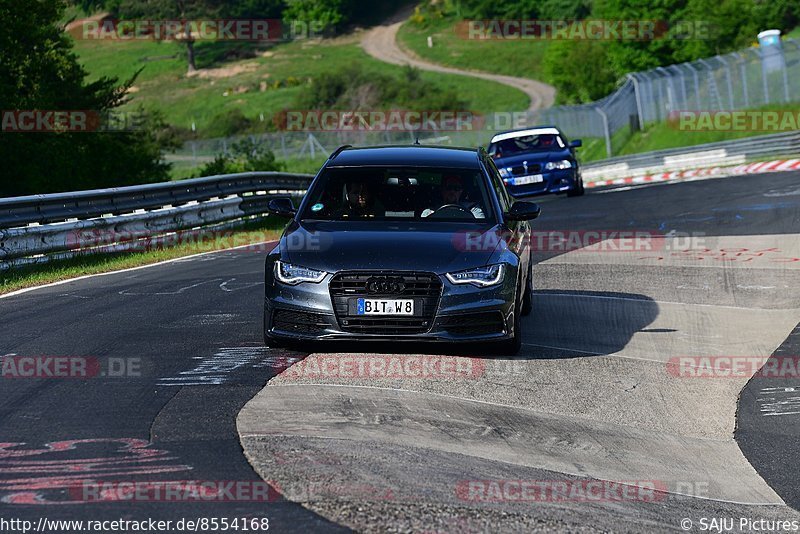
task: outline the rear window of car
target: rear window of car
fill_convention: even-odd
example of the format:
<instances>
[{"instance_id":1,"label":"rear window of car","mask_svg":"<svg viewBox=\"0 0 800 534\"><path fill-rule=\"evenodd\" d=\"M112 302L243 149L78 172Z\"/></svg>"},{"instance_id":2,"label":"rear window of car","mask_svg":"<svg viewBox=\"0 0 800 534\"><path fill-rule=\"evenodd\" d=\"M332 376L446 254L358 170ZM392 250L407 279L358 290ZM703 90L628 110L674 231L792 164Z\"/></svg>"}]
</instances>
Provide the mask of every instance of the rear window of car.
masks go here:
<instances>
[{"instance_id":1,"label":"rear window of car","mask_svg":"<svg viewBox=\"0 0 800 534\"><path fill-rule=\"evenodd\" d=\"M313 220L412 220L421 222L460 221L495 221L490 193L485 175L480 169L405 167L343 167L326 169L313 186L300 219Z\"/></svg>"}]
</instances>

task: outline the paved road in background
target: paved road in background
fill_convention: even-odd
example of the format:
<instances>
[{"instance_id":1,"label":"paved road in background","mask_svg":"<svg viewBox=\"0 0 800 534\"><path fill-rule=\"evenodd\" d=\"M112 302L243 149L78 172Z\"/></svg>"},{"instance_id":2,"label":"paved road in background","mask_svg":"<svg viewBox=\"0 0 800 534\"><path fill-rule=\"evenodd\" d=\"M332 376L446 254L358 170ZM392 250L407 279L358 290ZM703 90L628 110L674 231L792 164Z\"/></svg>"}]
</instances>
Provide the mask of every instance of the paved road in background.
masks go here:
<instances>
[{"instance_id":1,"label":"paved road in background","mask_svg":"<svg viewBox=\"0 0 800 534\"><path fill-rule=\"evenodd\" d=\"M409 9L404 9L390 18L382 24L367 31L362 38L361 46L370 55L381 61L398 65L409 65L422 70L473 77L504 84L524 92L531 100L527 111L534 111L552 106L555 98L555 88L542 82L530 79L458 69L444 66L430 62L413 55L400 47L397 40L397 34L403 22L407 20L411 13Z\"/></svg>"},{"instance_id":2,"label":"paved road in background","mask_svg":"<svg viewBox=\"0 0 800 534\"><path fill-rule=\"evenodd\" d=\"M672 355L728 354L735 350L771 355L797 326L798 270L784 259L797 256L800 198L797 172L615 190L597 190L577 199L545 198L537 230L596 230L641 229L701 233L708 237L709 252L696 259L552 252L538 255L536 310L525 322L525 351L519 367L496 368L495 380L453 385L432 383L401 389L395 384L369 384L341 403L313 412L333 387L264 384L306 354L264 348L261 339L263 253L237 249L139 270L81 280L0 300L0 355L95 357L107 375L83 379L1 378L0 413L0 516L32 519L170 519L227 516L270 517L273 532L354 527L378 530L396 521L432 531L478 530L489 526L636 530L642 521L654 528L675 528L682 515L749 513L785 518L797 517L780 502L796 503L787 474L797 480L797 465L778 456L794 449L745 449L746 457L767 480L759 478L733 442L737 396L747 380L669 380L663 362ZM686 465L702 470L690 480L716 482L715 476L740 476L738 485L718 484L710 489L730 502L740 493L761 506L745 507L720 500L688 499L651 504L602 504L482 505L454 498L453 484L465 478L586 479L646 472L653 478L685 475L665 468L679 449ZM322 480L339 495L301 506L292 502L135 502L86 499L80 490L96 482L241 481L255 484L261 480L245 458L235 425L242 406L273 388L286 392L279 411L259 414L259 431L272 437L243 437L257 472L280 484L284 494L303 502L304 482ZM751 417L748 430L757 437L763 427L786 441L798 432L798 416L787 414L776 427L769 418ZM718 259L721 248L767 251L741 266ZM366 492L389 485L400 498L377 501ZM360 440L352 440L356 410L366 422ZM399 444L396 438L413 421L424 423ZM738 409L743 413L759 400L744 395ZM476 435L475 421L486 423ZM491 365L509 362L486 358Z\"/></svg>"}]
</instances>

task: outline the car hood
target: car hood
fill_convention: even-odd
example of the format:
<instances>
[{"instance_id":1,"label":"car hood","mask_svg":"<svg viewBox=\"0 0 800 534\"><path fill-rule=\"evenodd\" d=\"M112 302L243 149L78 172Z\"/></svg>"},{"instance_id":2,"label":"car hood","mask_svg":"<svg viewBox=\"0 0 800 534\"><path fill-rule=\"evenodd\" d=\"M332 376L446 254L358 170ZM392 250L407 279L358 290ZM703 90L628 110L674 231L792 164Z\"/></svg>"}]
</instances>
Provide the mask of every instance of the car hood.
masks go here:
<instances>
[{"instance_id":1,"label":"car hood","mask_svg":"<svg viewBox=\"0 0 800 534\"><path fill-rule=\"evenodd\" d=\"M472 223L359 222L307 221L300 222L292 221L280 241L281 259L297 265L329 272L372 269L429 271L439 274L487 265L495 252L503 248L503 235L499 225Z\"/></svg>"},{"instance_id":2,"label":"car hood","mask_svg":"<svg viewBox=\"0 0 800 534\"><path fill-rule=\"evenodd\" d=\"M551 151L541 152L532 152L499 158L495 160L497 168L518 166L522 165L526 160L528 164L537 163L543 163L551 161L557 161L565 159L572 159L572 155L568 149Z\"/></svg>"}]
</instances>

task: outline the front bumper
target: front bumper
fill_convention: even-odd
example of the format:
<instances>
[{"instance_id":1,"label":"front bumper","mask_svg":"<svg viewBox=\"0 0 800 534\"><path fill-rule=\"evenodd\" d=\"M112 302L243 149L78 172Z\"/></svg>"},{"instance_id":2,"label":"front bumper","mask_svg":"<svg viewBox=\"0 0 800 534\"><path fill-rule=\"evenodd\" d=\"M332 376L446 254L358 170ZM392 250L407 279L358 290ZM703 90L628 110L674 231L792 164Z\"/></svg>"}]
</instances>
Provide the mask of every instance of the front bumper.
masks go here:
<instances>
[{"instance_id":1,"label":"front bumper","mask_svg":"<svg viewBox=\"0 0 800 534\"><path fill-rule=\"evenodd\" d=\"M354 326L347 326L351 319L358 318L342 312L343 307L333 308L336 297L331 295L330 286L333 275L329 275L319 284L305 283L294 286L285 286L268 276L266 284L264 326L268 337L282 339L309 340L425 341L442 342L499 341L509 339L513 333L513 313L516 288L516 268L508 268L503 282L497 286L488 288L479 288L469 285L453 285L442 276L437 278L442 282L441 290L433 305L433 313L428 317L423 317L425 324L412 332L403 332L391 326L383 329L379 326L372 331L354 331ZM353 294L352 298L367 296L362 294ZM391 298L407 298L401 295Z\"/></svg>"},{"instance_id":2,"label":"front bumper","mask_svg":"<svg viewBox=\"0 0 800 534\"><path fill-rule=\"evenodd\" d=\"M520 197L547 194L551 194L564 193L570 190L577 188L579 183L579 176L576 168L542 172L543 182L523 185L513 185L508 177L504 179L508 192L514 197ZM511 178L520 178L521 177L515 176Z\"/></svg>"}]
</instances>

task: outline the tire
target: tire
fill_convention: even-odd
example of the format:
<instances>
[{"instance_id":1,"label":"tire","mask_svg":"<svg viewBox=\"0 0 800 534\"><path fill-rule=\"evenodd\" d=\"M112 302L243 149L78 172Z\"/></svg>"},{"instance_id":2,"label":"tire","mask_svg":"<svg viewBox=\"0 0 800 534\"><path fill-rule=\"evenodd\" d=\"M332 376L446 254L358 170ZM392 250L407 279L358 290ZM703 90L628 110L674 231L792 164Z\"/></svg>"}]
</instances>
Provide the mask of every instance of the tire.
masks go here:
<instances>
[{"instance_id":1,"label":"tire","mask_svg":"<svg viewBox=\"0 0 800 534\"><path fill-rule=\"evenodd\" d=\"M585 191L584 185L582 179L579 182L577 187L567 192L567 197L575 197L584 195Z\"/></svg>"},{"instance_id":2,"label":"tire","mask_svg":"<svg viewBox=\"0 0 800 534\"><path fill-rule=\"evenodd\" d=\"M529 316L533 309L532 298L533 289L532 280L532 260L529 259L528 273L527 274L524 290L524 295L522 300L522 304L520 312L522 316Z\"/></svg>"},{"instance_id":3,"label":"tire","mask_svg":"<svg viewBox=\"0 0 800 534\"><path fill-rule=\"evenodd\" d=\"M521 301L524 297L521 291L517 296L515 303L514 318L513 331L514 333L512 338L504 341L498 346L499 354L507 356L515 356L521 349L522 344L521 327L521 310L522 308Z\"/></svg>"}]
</instances>

